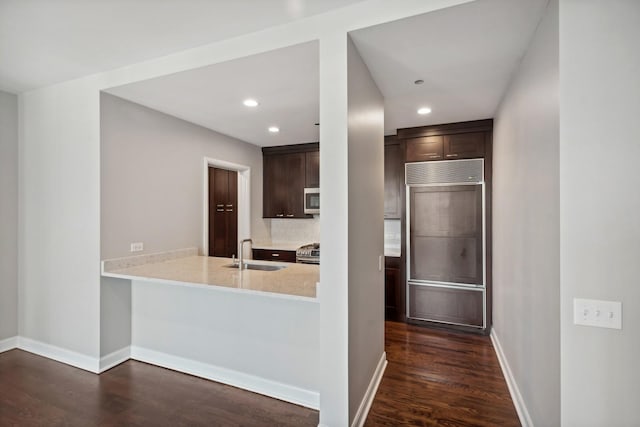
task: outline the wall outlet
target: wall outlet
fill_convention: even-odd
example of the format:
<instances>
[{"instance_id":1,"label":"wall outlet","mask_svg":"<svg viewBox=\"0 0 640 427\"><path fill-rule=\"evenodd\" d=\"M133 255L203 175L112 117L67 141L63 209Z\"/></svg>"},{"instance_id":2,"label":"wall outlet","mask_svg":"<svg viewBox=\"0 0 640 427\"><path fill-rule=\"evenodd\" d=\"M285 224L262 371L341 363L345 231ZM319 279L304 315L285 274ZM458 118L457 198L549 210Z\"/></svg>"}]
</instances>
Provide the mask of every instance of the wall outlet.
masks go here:
<instances>
[{"instance_id":1,"label":"wall outlet","mask_svg":"<svg viewBox=\"0 0 640 427\"><path fill-rule=\"evenodd\" d=\"M134 243L131 243L130 248L130 252L136 252L143 251L144 247L143 242L138 242Z\"/></svg>"},{"instance_id":2,"label":"wall outlet","mask_svg":"<svg viewBox=\"0 0 640 427\"><path fill-rule=\"evenodd\" d=\"M584 299L574 298L574 324L579 325L618 329L622 329L622 302Z\"/></svg>"}]
</instances>

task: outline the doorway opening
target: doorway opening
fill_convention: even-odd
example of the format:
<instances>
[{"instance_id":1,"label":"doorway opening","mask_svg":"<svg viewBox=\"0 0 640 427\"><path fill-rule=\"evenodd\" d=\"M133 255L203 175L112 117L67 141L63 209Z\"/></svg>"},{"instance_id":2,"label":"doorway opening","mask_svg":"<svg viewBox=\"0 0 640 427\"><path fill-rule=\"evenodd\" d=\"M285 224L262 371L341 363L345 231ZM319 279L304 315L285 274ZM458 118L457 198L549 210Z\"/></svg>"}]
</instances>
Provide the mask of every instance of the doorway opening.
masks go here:
<instances>
[{"instance_id":1,"label":"doorway opening","mask_svg":"<svg viewBox=\"0 0 640 427\"><path fill-rule=\"evenodd\" d=\"M229 257L238 256L238 244L239 240L250 237L250 167L217 159L205 158L204 162L203 179L204 183L203 200L203 255L210 256Z\"/></svg>"}]
</instances>

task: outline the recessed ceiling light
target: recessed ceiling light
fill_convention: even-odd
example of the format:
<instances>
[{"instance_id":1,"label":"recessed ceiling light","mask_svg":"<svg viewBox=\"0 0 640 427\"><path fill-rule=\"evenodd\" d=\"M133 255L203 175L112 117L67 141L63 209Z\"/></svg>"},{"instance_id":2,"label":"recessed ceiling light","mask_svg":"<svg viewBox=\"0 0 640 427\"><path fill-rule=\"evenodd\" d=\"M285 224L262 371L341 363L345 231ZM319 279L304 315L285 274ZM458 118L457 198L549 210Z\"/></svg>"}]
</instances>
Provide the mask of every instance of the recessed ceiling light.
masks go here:
<instances>
[{"instance_id":1,"label":"recessed ceiling light","mask_svg":"<svg viewBox=\"0 0 640 427\"><path fill-rule=\"evenodd\" d=\"M431 113L431 109L427 107L422 107L417 110L417 113L421 115L425 115Z\"/></svg>"},{"instance_id":2,"label":"recessed ceiling light","mask_svg":"<svg viewBox=\"0 0 640 427\"><path fill-rule=\"evenodd\" d=\"M243 101L243 104L248 107L255 107L259 105L259 103L254 99L247 99Z\"/></svg>"},{"instance_id":3,"label":"recessed ceiling light","mask_svg":"<svg viewBox=\"0 0 640 427\"><path fill-rule=\"evenodd\" d=\"M417 80L416 81L415 79L414 84L419 85L423 84L424 82L424 80L420 79Z\"/></svg>"},{"instance_id":4,"label":"recessed ceiling light","mask_svg":"<svg viewBox=\"0 0 640 427\"><path fill-rule=\"evenodd\" d=\"M279 128L275 126L272 126L268 128L268 131L272 133L277 133L279 132Z\"/></svg>"}]
</instances>

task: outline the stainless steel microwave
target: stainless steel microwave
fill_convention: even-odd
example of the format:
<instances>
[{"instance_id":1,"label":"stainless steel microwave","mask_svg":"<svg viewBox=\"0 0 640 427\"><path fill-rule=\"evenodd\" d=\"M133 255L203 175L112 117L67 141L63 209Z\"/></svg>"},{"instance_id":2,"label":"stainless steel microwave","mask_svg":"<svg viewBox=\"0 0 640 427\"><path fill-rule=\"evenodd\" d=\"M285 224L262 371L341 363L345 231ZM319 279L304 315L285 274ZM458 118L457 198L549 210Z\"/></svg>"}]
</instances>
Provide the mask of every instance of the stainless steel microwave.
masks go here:
<instances>
[{"instance_id":1,"label":"stainless steel microwave","mask_svg":"<svg viewBox=\"0 0 640 427\"><path fill-rule=\"evenodd\" d=\"M304 188L304 214L320 214L320 188Z\"/></svg>"}]
</instances>

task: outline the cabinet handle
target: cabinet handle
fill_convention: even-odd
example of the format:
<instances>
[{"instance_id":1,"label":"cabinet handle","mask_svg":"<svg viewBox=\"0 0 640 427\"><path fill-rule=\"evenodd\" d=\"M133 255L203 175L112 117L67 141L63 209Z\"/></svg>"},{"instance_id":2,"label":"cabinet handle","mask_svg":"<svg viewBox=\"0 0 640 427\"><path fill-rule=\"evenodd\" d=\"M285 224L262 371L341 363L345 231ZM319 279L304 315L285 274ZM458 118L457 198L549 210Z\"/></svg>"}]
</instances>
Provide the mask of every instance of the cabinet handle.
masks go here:
<instances>
[{"instance_id":1,"label":"cabinet handle","mask_svg":"<svg viewBox=\"0 0 640 427\"><path fill-rule=\"evenodd\" d=\"M446 157L456 157L459 155L457 154L447 154Z\"/></svg>"},{"instance_id":2,"label":"cabinet handle","mask_svg":"<svg viewBox=\"0 0 640 427\"><path fill-rule=\"evenodd\" d=\"M216 209L217 212L224 212L224 209Z\"/></svg>"},{"instance_id":3,"label":"cabinet handle","mask_svg":"<svg viewBox=\"0 0 640 427\"><path fill-rule=\"evenodd\" d=\"M233 207L233 204L228 204L225 206L229 207Z\"/></svg>"},{"instance_id":4,"label":"cabinet handle","mask_svg":"<svg viewBox=\"0 0 640 427\"><path fill-rule=\"evenodd\" d=\"M428 156L428 158L438 158L441 156L437 155L432 155Z\"/></svg>"},{"instance_id":5,"label":"cabinet handle","mask_svg":"<svg viewBox=\"0 0 640 427\"><path fill-rule=\"evenodd\" d=\"M276 217L282 217L285 215L281 213L282 214L276 214Z\"/></svg>"},{"instance_id":6,"label":"cabinet handle","mask_svg":"<svg viewBox=\"0 0 640 427\"><path fill-rule=\"evenodd\" d=\"M227 212L233 212L233 209L226 209Z\"/></svg>"},{"instance_id":7,"label":"cabinet handle","mask_svg":"<svg viewBox=\"0 0 640 427\"><path fill-rule=\"evenodd\" d=\"M217 204L216 206L217 208L221 208L224 207L224 204Z\"/></svg>"},{"instance_id":8,"label":"cabinet handle","mask_svg":"<svg viewBox=\"0 0 640 427\"><path fill-rule=\"evenodd\" d=\"M294 214L287 214L286 217L294 217Z\"/></svg>"},{"instance_id":9,"label":"cabinet handle","mask_svg":"<svg viewBox=\"0 0 640 427\"><path fill-rule=\"evenodd\" d=\"M274 257L278 257L281 256L277 253L272 253L271 256Z\"/></svg>"}]
</instances>

